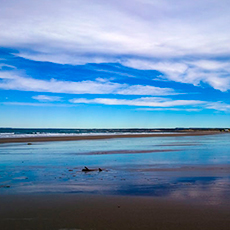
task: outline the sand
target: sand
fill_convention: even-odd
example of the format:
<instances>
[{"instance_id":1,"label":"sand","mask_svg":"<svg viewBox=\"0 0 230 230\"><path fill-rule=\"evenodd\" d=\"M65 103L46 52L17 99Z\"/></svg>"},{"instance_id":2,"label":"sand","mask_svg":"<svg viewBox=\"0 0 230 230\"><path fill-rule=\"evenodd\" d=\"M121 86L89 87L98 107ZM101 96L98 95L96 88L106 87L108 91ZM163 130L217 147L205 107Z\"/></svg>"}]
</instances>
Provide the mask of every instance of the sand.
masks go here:
<instances>
[{"instance_id":1,"label":"sand","mask_svg":"<svg viewBox=\"0 0 230 230\"><path fill-rule=\"evenodd\" d=\"M173 230L228 230L230 225L230 209L228 197L225 202L220 202L221 194L224 181L221 181L219 190L215 188L217 184L213 184L213 193L202 188L198 191L196 186L190 185L183 185L185 189L178 195L183 195L182 199L176 199L171 196L149 197L137 196L124 196L100 195L73 193L56 193L58 192L36 194L32 193L0 194L0 229L3 230ZM141 172L156 172L169 173L170 176L175 176L183 174L183 177L210 176L228 177L230 170L229 165L207 166L197 165L199 166L182 166L178 168L157 168L129 169ZM92 140L113 138L156 137L205 135L216 134L216 132L192 132L190 133L168 134L152 134L95 136L49 137L29 138L8 138L0 139L0 143L29 142L51 141ZM89 154L114 154L114 152L108 152L100 151ZM190 190L190 195L196 195L200 199L193 199L187 195ZM215 200L218 202L203 202L202 199L207 201ZM136 151L129 150L132 154ZM189 190L190 187L195 189Z\"/></svg>"},{"instance_id":2,"label":"sand","mask_svg":"<svg viewBox=\"0 0 230 230\"><path fill-rule=\"evenodd\" d=\"M192 132L175 133L161 134L157 133L149 134L125 134L105 135L97 135L67 136L59 136L51 137L53 136L45 137L32 137L12 138L0 138L0 144L3 143L10 143L29 142L37 142L58 141L67 141L88 140L95 140L104 139L125 138L132 138L153 137L169 137L176 136L174 137L185 136L196 136L207 135L220 134L220 132L206 131L196 131Z\"/></svg>"},{"instance_id":3,"label":"sand","mask_svg":"<svg viewBox=\"0 0 230 230\"><path fill-rule=\"evenodd\" d=\"M33 230L122 230L171 230L173 229L178 230L182 229L187 230L196 230L200 229L205 230L228 230L230 225L230 215L229 208L224 206L221 207L205 206L194 204L187 204L164 199L145 197L102 196L98 195L68 194L46 194L41 195L0 195L0 226L1 230L24 230L28 229Z\"/></svg>"}]
</instances>

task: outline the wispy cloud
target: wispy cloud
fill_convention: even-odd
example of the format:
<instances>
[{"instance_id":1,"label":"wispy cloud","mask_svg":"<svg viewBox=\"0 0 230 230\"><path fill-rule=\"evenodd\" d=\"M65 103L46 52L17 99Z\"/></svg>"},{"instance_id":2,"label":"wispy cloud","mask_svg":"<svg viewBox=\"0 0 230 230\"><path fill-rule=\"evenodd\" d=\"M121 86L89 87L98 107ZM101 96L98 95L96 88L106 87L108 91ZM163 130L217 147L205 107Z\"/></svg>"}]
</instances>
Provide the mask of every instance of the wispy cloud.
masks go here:
<instances>
[{"instance_id":1,"label":"wispy cloud","mask_svg":"<svg viewBox=\"0 0 230 230\"><path fill-rule=\"evenodd\" d=\"M223 59L230 56L230 33L229 29L230 19L230 5L228 0L212 1L208 0L196 1L168 0L156 1L142 0L110 1L100 0L96 1L90 0L86 1L44 0L36 1L23 0L11 2L7 1L1 2L0 17L1 22L0 29L1 33L0 42L1 47L13 48L19 51L16 55L33 60L76 65L88 63L103 63L114 62L140 69L152 69L161 71L166 79L179 82L199 85L203 82L218 90L225 91L230 90L229 68ZM217 63L212 63L213 59L219 59ZM177 60L188 60L186 62Z\"/></svg>"},{"instance_id":2,"label":"wispy cloud","mask_svg":"<svg viewBox=\"0 0 230 230\"><path fill-rule=\"evenodd\" d=\"M111 105L136 106L135 110L142 111L178 111L195 112L199 112L204 109L209 109L213 110L226 112L230 112L230 105L220 101L218 102L211 102L195 100L172 100L168 98L152 97L142 97L137 99L132 99L99 98L91 99L81 98L77 98L69 100L70 103L66 104L67 103L47 103L44 100L44 103L19 102L0 102L0 104L4 105L21 106L44 107L71 107L78 106L78 104L94 104Z\"/></svg>"},{"instance_id":3,"label":"wispy cloud","mask_svg":"<svg viewBox=\"0 0 230 230\"><path fill-rule=\"evenodd\" d=\"M208 103L206 106L206 108L220 111L230 111L230 104L228 104L221 102L210 102L212 103Z\"/></svg>"},{"instance_id":4,"label":"wispy cloud","mask_svg":"<svg viewBox=\"0 0 230 230\"><path fill-rule=\"evenodd\" d=\"M76 82L72 81L64 81L53 79L47 80L35 79L33 78L20 76L19 74L11 72L0 72L0 79L3 79L0 83L0 89L13 90L29 91L38 92L65 93L70 94L110 94L133 95L173 95L178 94L173 89L169 88L163 88L146 85L134 85L122 84L99 78L94 81L89 80ZM52 98L44 98L44 96L36 99L50 100Z\"/></svg>"},{"instance_id":5,"label":"wispy cloud","mask_svg":"<svg viewBox=\"0 0 230 230\"><path fill-rule=\"evenodd\" d=\"M33 96L32 98L39 101L44 102L50 102L57 101L61 101L61 97L57 96L53 96L41 95L36 95L38 96Z\"/></svg>"},{"instance_id":6,"label":"wispy cloud","mask_svg":"<svg viewBox=\"0 0 230 230\"><path fill-rule=\"evenodd\" d=\"M197 109L193 108L195 109L189 108L191 109L185 108L138 108L135 110L146 111L179 111L194 112L198 112L202 110L201 108L199 109Z\"/></svg>"},{"instance_id":7,"label":"wispy cloud","mask_svg":"<svg viewBox=\"0 0 230 230\"><path fill-rule=\"evenodd\" d=\"M16 69L16 67L14 66L3 63L0 63L0 70L4 68L4 67L13 68L11 69ZM1 58L0 60L1 62Z\"/></svg>"},{"instance_id":8,"label":"wispy cloud","mask_svg":"<svg viewBox=\"0 0 230 230\"><path fill-rule=\"evenodd\" d=\"M151 70L157 70L164 74L159 77L165 79L176 82L187 83L192 84L196 86L200 85L202 82L208 84L214 88L224 92L230 89L230 63L227 61L218 61L208 60L202 59L194 61L188 61L184 60L176 61L171 61L160 62L148 60L128 59L123 62L124 65L134 68L144 70L144 69Z\"/></svg>"},{"instance_id":9,"label":"wispy cloud","mask_svg":"<svg viewBox=\"0 0 230 230\"><path fill-rule=\"evenodd\" d=\"M174 95L179 94L181 93L176 93L173 89L167 88L163 88L146 85L133 85L125 87L124 87L118 90L117 93L117 94L126 95Z\"/></svg>"},{"instance_id":10,"label":"wispy cloud","mask_svg":"<svg viewBox=\"0 0 230 230\"><path fill-rule=\"evenodd\" d=\"M94 1L76 1L54 0L48 1L42 0L39 2L33 1L23 0L19 2L15 1L13 7L7 2L3 2L1 8L1 21L3 22L1 26L1 44L19 47L27 47L42 54L53 54L57 52L68 51L68 54L130 54L147 55L152 57L167 56L173 56L193 54L219 54L229 52L230 49L228 45L229 37L228 25L230 20L229 11L230 6L228 0L222 0L218 2L206 0L198 2L175 0L173 3L169 0L155 1L127 0L125 4L121 0L110 2L104 0ZM204 12L204 8L206 13L200 14L197 12ZM34 44L39 45L34 48ZM10 17L14 14L14 18Z\"/></svg>"},{"instance_id":11,"label":"wispy cloud","mask_svg":"<svg viewBox=\"0 0 230 230\"><path fill-rule=\"evenodd\" d=\"M92 99L82 98L76 98L69 100L71 103L78 104L91 104L114 105L118 105L133 106L137 107L136 110L155 111L181 111L194 112L198 112L204 109L209 109L218 111L222 111L229 112L230 110L230 105L220 101L219 102L215 102L196 100L173 100L169 98L163 97L140 97L142 98L132 99L128 99L106 98L96 98Z\"/></svg>"},{"instance_id":12,"label":"wispy cloud","mask_svg":"<svg viewBox=\"0 0 230 230\"><path fill-rule=\"evenodd\" d=\"M124 99L104 98L99 98L91 99L81 98L71 99L70 102L74 103L95 104L114 105L119 105L138 106L157 107L170 107L183 106L187 106L200 105L205 103L204 101L194 100L172 100L168 98L154 97L141 97L141 98L130 100L132 99Z\"/></svg>"}]
</instances>

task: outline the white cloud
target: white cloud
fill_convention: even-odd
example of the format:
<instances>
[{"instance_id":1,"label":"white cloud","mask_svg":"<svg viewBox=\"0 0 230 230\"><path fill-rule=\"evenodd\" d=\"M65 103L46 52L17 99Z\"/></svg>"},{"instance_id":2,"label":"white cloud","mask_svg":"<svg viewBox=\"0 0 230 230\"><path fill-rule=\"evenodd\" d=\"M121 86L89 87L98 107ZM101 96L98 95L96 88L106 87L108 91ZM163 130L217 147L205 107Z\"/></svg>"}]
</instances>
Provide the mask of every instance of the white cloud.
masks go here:
<instances>
[{"instance_id":1,"label":"white cloud","mask_svg":"<svg viewBox=\"0 0 230 230\"><path fill-rule=\"evenodd\" d=\"M16 69L16 67L14 66L3 63L0 63L0 70L4 68L2 67L8 67L9 68ZM1 58L0 60L1 62Z\"/></svg>"},{"instance_id":2,"label":"white cloud","mask_svg":"<svg viewBox=\"0 0 230 230\"><path fill-rule=\"evenodd\" d=\"M29 91L38 92L63 93L72 94L111 94L134 95L173 95L177 94L173 89L169 88L163 88L146 85L134 85L122 84L109 81L98 78L94 81L89 80L76 82L72 81L63 81L54 79L48 80L44 80L21 76L17 73L11 72L0 72L0 79L3 79L0 83L0 89L13 90ZM49 100L43 96L42 100Z\"/></svg>"},{"instance_id":3,"label":"white cloud","mask_svg":"<svg viewBox=\"0 0 230 230\"><path fill-rule=\"evenodd\" d=\"M196 86L200 85L202 82L208 84L213 87L213 88L224 92L230 89L230 63L226 61L216 61L204 60L202 59L198 61L186 61L186 60L166 62L160 62L147 60L131 59L127 59L121 64L134 68L144 70L142 69L153 70L157 70L163 73L160 77L172 81L192 84Z\"/></svg>"},{"instance_id":4,"label":"white cloud","mask_svg":"<svg viewBox=\"0 0 230 230\"><path fill-rule=\"evenodd\" d=\"M176 92L172 89L168 88L163 88L146 85L131 85L133 86L126 87L117 91L117 94L126 95L174 95L179 93L174 93Z\"/></svg>"},{"instance_id":5,"label":"white cloud","mask_svg":"<svg viewBox=\"0 0 230 230\"><path fill-rule=\"evenodd\" d=\"M123 65L138 69L143 70L157 70L164 73L178 74L182 74L183 73L187 70L188 66L187 65L183 63L169 62L158 62L149 60L141 59L127 59L122 62Z\"/></svg>"},{"instance_id":6,"label":"white cloud","mask_svg":"<svg viewBox=\"0 0 230 230\"><path fill-rule=\"evenodd\" d=\"M225 70L230 71L230 65L228 61L220 61L208 60L200 59L202 60L198 60L191 62L187 62L190 63L192 65L193 65L204 70L213 71L220 71Z\"/></svg>"},{"instance_id":7,"label":"white cloud","mask_svg":"<svg viewBox=\"0 0 230 230\"><path fill-rule=\"evenodd\" d=\"M49 53L31 53L23 51L23 52L18 53L14 53L14 55L20 57L36 61L49 62L60 64L82 65L83 65L87 63L93 63L97 64L104 63L112 63L119 62L119 58L114 58L110 56L106 57L100 56L94 56L88 55L90 56L85 56L81 54L66 53L62 53L66 51L57 52Z\"/></svg>"},{"instance_id":8,"label":"white cloud","mask_svg":"<svg viewBox=\"0 0 230 230\"><path fill-rule=\"evenodd\" d=\"M195 100L172 100L168 98L156 97L142 97L135 99L127 99L105 98L97 98L93 99L81 98L77 98L69 100L70 104L52 103L41 103L19 102L0 102L0 104L6 105L19 106L24 106L47 107L71 107L78 106L78 104L94 104L113 105L117 105L136 106L135 110L142 111L179 111L194 112L198 112L204 109L209 109L213 110L226 112L230 112L230 105L220 101L218 102L211 102Z\"/></svg>"},{"instance_id":9,"label":"white cloud","mask_svg":"<svg viewBox=\"0 0 230 230\"><path fill-rule=\"evenodd\" d=\"M22 77L15 74L3 73L1 73L0 78L2 78L4 82L0 83L0 88L4 89L13 90L31 91L38 92L46 92L59 93L82 94L105 94L110 93L119 88L120 84L107 82L108 83L103 83L95 81L83 81L79 82L67 81L59 81L54 79L48 80L43 80L30 78L26 77Z\"/></svg>"},{"instance_id":10,"label":"white cloud","mask_svg":"<svg viewBox=\"0 0 230 230\"><path fill-rule=\"evenodd\" d=\"M228 104L221 102L210 102L212 103L208 103L206 106L206 108L220 111L230 111L230 104Z\"/></svg>"},{"instance_id":11,"label":"white cloud","mask_svg":"<svg viewBox=\"0 0 230 230\"><path fill-rule=\"evenodd\" d=\"M91 99L81 98L71 99L70 102L75 103L95 104L114 105L121 105L138 106L157 107L167 107L186 106L201 105L205 103L204 101L194 100L172 100L167 98L153 97L140 97L142 98L134 99L124 99L104 98L99 98Z\"/></svg>"},{"instance_id":12,"label":"white cloud","mask_svg":"<svg viewBox=\"0 0 230 230\"><path fill-rule=\"evenodd\" d=\"M75 54L95 53L112 54L124 54L147 55L152 57L167 56L173 56L193 54L213 54L225 53L230 51L228 44L229 40L229 35L228 26L230 21L229 10L230 6L228 1L222 0L218 2L206 0L194 3L187 1L175 0L173 3L169 0L145 2L138 0L132 1L128 0L125 2L120 0L107 2L103 0L93 1L89 0L85 1L80 0L76 1L54 0L48 1L44 0L36 1L23 0L21 1L9 1L1 3L1 37L0 44L18 47L31 48L36 51L46 54L52 54L56 52L61 54L63 50L68 51L70 55ZM38 45L35 47L31 45Z\"/></svg>"},{"instance_id":13,"label":"white cloud","mask_svg":"<svg viewBox=\"0 0 230 230\"><path fill-rule=\"evenodd\" d=\"M181 111L194 112L198 112L204 109L209 109L219 111L223 111L227 112L230 111L230 105L220 101L218 102L212 102L197 100L173 100L169 98L159 97L140 97L142 98L132 99L128 99L106 98L97 98L93 99L81 98L75 98L70 100L71 103L78 104L91 104L114 105L118 105L135 106L140 108L136 108L136 110L153 111Z\"/></svg>"},{"instance_id":14,"label":"white cloud","mask_svg":"<svg viewBox=\"0 0 230 230\"><path fill-rule=\"evenodd\" d=\"M44 102L61 101L61 97L57 96L53 96L41 95L36 95L38 96L33 96L32 98L39 101Z\"/></svg>"},{"instance_id":15,"label":"white cloud","mask_svg":"<svg viewBox=\"0 0 230 230\"><path fill-rule=\"evenodd\" d=\"M42 0L38 1L24 0L18 1L13 0L1 2L0 15L0 29L1 33L0 42L1 47L15 48L19 51L16 55L32 60L53 62L63 64L75 64L115 62L140 69L155 69L161 71L169 80L197 85L204 82L219 90L224 91L230 89L230 74L229 65L222 61L216 62L209 59L213 58L230 56L230 32L229 28L230 20L230 4L228 0L211 1L207 0L198 1L168 0L128 0L124 1L86 0L71 1L67 0ZM191 60L186 62L177 60ZM191 61L195 59L199 61Z\"/></svg>"},{"instance_id":16,"label":"white cloud","mask_svg":"<svg viewBox=\"0 0 230 230\"><path fill-rule=\"evenodd\" d=\"M135 110L150 111L181 111L194 112L198 112L202 110L203 109L195 109L195 108L193 109L189 108L191 109L181 108L138 108Z\"/></svg>"}]
</instances>

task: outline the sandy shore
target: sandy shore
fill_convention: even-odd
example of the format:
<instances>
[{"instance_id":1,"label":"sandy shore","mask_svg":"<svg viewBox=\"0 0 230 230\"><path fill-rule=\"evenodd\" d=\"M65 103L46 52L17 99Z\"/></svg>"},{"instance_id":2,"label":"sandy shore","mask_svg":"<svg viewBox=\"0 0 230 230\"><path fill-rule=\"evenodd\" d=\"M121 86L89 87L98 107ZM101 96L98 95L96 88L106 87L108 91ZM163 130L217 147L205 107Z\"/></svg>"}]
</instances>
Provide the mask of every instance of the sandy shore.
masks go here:
<instances>
[{"instance_id":1,"label":"sandy shore","mask_svg":"<svg viewBox=\"0 0 230 230\"><path fill-rule=\"evenodd\" d=\"M188 204L161 199L145 197L99 196L95 195L63 194L49 195L10 195L0 196L0 224L1 230L23 230L27 229L34 230L123 230L178 230L189 230L199 229L206 230L225 230L229 229L230 223L230 216L229 207L225 206L220 207L204 206L193 204Z\"/></svg>"},{"instance_id":2,"label":"sandy shore","mask_svg":"<svg viewBox=\"0 0 230 230\"><path fill-rule=\"evenodd\" d=\"M229 184L228 177L230 170L230 165L183 165L175 167L150 167L146 168L130 167L130 174L123 170L121 176L114 174L114 168L104 168L102 173L83 173L80 166L67 167L48 170L51 175L41 169L24 166L23 157L21 165L16 171L10 171L8 178L3 180L0 197L0 230L113 230L195 230L199 229L206 230L228 230L230 225L230 215ZM10 138L0 139L0 143L56 141L89 140L116 138L190 136L218 134L215 132L190 132L188 133L166 134L105 135L101 136L82 136L23 138ZM158 150L146 150L97 151L87 153L91 155L116 154L162 151L171 151L162 149ZM144 192L138 196L125 195L133 189L140 189L148 194L149 188L154 189L155 195L143 197ZM103 185L108 191L110 185L112 190L119 193L104 193L105 194L119 194L123 196L103 195ZM186 146L192 144L176 142L171 145L166 143L165 146ZM137 176L133 184L126 175L134 175L137 171ZM34 178L32 173L40 171L39 177ZM85 194L97 191L97 195ZM34 183L33 179L38 179L40 183ZM180 180L170 179L171 177L184 179ZM61 190L57 193L59 186L66 190ZM5 172L3 167L1 177ZM129 188L125 185L133 185ZM22 171L18 173L21 166ZM90 185L84 187L80 185ZM75 191L72 186L76 186ZM204 179L199 180L200 176ZM31 192L26 193L27 189Z\"/></svg>"},{"instance_id":3,"label":"sandy shore","mask_svg":"<svg viewBox=\"0 0 230 230\"><path fill-rule=\"evenodd\" d=\"M132 138L151 137L163 137L182 136L195 136L208 135L219 134L220 132L205 131L197 132L193 131L195 132L186 132L188 133L182 132L184 133L160 134L156 133L152 134L126 134L124 135L120 134L112 135L89 135L83 136L85 135L79 136L59 136L51 137L53 136L45 137L32 137L12 138L0 138L0 144L3 143L10 143L29 142L38 142L57 141L68 141L87 140L110 139L119 138Z\"/></svg>"}]
</instances>

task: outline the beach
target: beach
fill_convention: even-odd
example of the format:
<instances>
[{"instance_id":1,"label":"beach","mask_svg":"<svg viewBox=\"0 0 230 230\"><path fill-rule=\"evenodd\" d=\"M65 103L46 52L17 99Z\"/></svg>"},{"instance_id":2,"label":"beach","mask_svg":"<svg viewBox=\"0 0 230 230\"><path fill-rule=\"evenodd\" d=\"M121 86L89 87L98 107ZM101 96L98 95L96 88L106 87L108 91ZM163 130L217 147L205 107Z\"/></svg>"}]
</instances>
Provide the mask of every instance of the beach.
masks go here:
<instances>
[{"instance_id":1,"label":"beach","mask_svg":"<svg viewBox=\"0 0 230 230\"><path fill-rule=\"evenodd\" d=\"M32 138L10 138L15 140L3 141L0 147L0 223L1 229L6 230L16 229L21 230L27 229L36 230L90 230L157 229L162 230L167 229L199 229L206 230L229 229L230 219L230 180L229 175L230 169L229 154L230 146L228 133L194 132L195 133L163 134L157 134L153 136L148 134L122 135L87 136L73 137L82 139L71 139L67 141L61 137L51 137L42 142L47 137ZM82 171L86 165L92 171Z\"/></svg>"},{"instance_id":2,"label":"beach","mask_svg":"<svg viewBox=\"0 0 230 230\"><path fill-rule=\"evenodd\" d=\"M172 201L146 197L111 196L68 194L57 195L53 194L45 195L24 195L1 196L0 223L2 230L14 230L12 229L23 230L27 229L36 230L88 230L96 229L105 230L142 230L144 229L149 230L153 229L162 230L190 230L199 229L206 230L229 229L230 219L230 215L229 208L225 206L218 207L204 206Z\"/></svg>"},{"instance_id":3,"label":"beach","mask_svg":"<svg viewBox=\"0 0 230 230\"><path fill-rule=\"evenodd\" d=\"M113 1L99 0L36 0L0 0L0 205L0 230L230 230L230 29L230 0L202 0L198 1L168 0L117 0Z\"/></svg>"}]
</instances>

